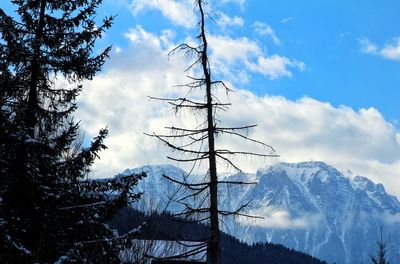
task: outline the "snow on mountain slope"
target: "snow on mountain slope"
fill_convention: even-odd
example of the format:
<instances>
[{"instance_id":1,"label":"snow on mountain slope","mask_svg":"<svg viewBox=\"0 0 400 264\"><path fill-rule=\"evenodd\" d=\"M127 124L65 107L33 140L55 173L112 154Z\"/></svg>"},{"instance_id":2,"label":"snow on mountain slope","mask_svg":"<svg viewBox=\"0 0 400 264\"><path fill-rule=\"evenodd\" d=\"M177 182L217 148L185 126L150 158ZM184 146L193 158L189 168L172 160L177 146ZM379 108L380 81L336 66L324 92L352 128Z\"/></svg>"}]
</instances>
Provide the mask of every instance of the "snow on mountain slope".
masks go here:
<instances>
[{"instance_id":1,"label":"snow on mountain slope","mask_svg":"<svg viewBox=\"0 0 400 264\"><path fill-rule=\"evenodd\" d=\"M384 232L391 235L393 247L389 245L389 254L393 263L400 263L400 246L397 236L400 225L400 204L396 197L387 194L382 184L376 184L364 177L358 176L351 178L344 175L334 168L322 162L303 162L301 163L279 163L263 169L258 170L256 174L241 173L224 177L225 180L256 181L255 185L247 185L240 188L223 185L219 186L219 202L221 208L233 210L251 200L247 213L263 216L263 220L256 220L241 218L231 218L225 219L226 229L238 238L248 242L267 241L277 243L306 252L332 263L338 263L353 264L370 262L370 254L376 254L376 244L380 227L384 227ZM182 190L161 176L166 175L181 180L186 175L183 170L169 165L145 166L127 172L144 171L148 173L148 177L138 185L144 193L143 202L139 207L144 210L151 209L162 210L166 209L173 212L181 211L182 207L178 204L169 201L168 197L175 197L183 196ZM190 180L194 181L201 176L192 174Z\"/></svg>"}]
</instances>

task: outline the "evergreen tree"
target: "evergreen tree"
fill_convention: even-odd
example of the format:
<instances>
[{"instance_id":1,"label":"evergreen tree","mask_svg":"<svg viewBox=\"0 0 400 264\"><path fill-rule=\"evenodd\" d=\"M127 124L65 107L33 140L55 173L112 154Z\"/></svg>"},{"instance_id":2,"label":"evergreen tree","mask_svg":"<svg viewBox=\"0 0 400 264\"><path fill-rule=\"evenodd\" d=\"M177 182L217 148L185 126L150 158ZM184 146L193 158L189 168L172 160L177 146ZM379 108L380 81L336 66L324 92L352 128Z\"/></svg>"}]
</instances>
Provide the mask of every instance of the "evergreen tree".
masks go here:
<instances>
[{"instance_id":1,"label":"evergreen tree","mask_svg":"<svg viewBox=\"0 0 400 264\"><path fill-rule=\"evenodd\" d=\"M97 55L92 55L95 42L112 23L114 17L107 17L99 24L95 23L96 8L101 4L101 0L11 0L17 8L17 15L13 18L0 9L0 187L0 263L45 263L59 260L83 262L108 263L118 262L118 246L123 242L129 242L130 233L122 237L117 237L104 223L131 199L137 199L139 195L130 193L130 186L135 184L144 175L128 176L119 176L113 179L101 181L91 181L85 178L99 151L106 148L103 141L108 133L107 129L102 129L99 134L88 147L84 148L79 145L79 124L73 120L72 114L76 109L75 101L82 88L81 82L92 78L101 68L110 50L110 46ZM60 79L67 81L62 86L57 84Z\"/></svg>"},{"instance_id":2,"label":"evergreen tree","mask_svg":"<svg viewBox=\"0 0 400 264\"><path fill-rule=\"evenodd\" d=\"M386 260L386 242L383 241L382 229L381 227L380 239L377 243L378 248L376 257L371 256L371 261L375 264L389 264L390 262Z\"/></svg>"}]
</instances>

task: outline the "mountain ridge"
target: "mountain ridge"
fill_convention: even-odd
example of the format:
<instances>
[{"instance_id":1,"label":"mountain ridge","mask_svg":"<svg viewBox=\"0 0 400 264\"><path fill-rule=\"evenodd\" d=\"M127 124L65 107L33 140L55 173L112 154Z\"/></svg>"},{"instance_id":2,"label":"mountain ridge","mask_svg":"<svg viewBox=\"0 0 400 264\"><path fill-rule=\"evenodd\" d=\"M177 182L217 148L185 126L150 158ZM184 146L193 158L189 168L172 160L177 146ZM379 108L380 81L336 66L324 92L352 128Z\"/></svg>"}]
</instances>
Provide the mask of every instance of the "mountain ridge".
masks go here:
<instances>
[{"instance_id":1,"label":"mountain ridge","mask_svg":"<svg viewBox=\"0 0 400 264\"><path fill-rule=\"evenodd\" d=\"M262 221L254 222L241 219L230 219L226 220L227 229L231 230L231 234L248 243L265 242L270 242L282 244L288 247L300 250L330 262L350 264L369 262L369 254L374 254L380 226L384 227L387 233L394 233L400 226L398 219L400 214L400 203L396 197L387 193L383 185L372 181L362 176L349 177L324 162L278 163L268 167L259 169L256 174L239 173L229 176L225 179L258 180L257 184L246 186L241 190L220 185L220 206L228 210L233 210L250 200L252 201L248 208L248 213L264 216ZM165 194L173 194L176 190L176 186L170 184L162 175L162 173L182 180L186 172L171 165L155 165L136 168L137 171L146 171L149 176L139 187L146 194L150 197L157 197L152 206L157 210L168 207L168 211L173 212L182 209L177 205L165 205ZM400 251L389 252L394 262L400 262ZM143 204L151 204L148 200ZM199 176L191 175L194 179ZM364 245L359 245L362 240Z\"/></svg>"}]
</instances>

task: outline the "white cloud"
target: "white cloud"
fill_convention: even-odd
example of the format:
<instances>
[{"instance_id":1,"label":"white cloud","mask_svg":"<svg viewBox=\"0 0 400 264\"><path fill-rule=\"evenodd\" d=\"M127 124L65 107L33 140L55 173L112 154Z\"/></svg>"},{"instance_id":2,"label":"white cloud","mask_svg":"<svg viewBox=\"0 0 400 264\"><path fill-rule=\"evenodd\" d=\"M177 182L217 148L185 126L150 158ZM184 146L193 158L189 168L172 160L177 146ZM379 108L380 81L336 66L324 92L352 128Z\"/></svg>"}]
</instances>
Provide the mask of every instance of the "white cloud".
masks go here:
<instances>
[{"instance_id":1,"label":"white cloud","mask_svg":"<svg viewBox=\"0 0 400 264\"><path fill-rule=\"evenodd\" d=\"M166 33L160 36L148 33L139 26L129 31L127 36L131 41L131 47L123 49L120 53L112 54L112 59L107 63L105 71L84 86L88 87L79 99L79 107L78 116L83 122L85 132L90 136L95 136L98 130L102 127L108 126L110 130L110 136L105 140L110 149L103 152L100 159L96 164L95 169L102 177L114 174L124 168L142 165L149 163L167 163L163 152L157 153L160 147L157 141L143 135L144 132L160 131L173 118L169 107L158 102L150 101L147 96L179 95L179 91L172 87L177 84L184 83L186 79L182 73L186 65L183 60L175 57L168 59L167 54L170 48L162 44Z\"/></svg>"},{"instance_id":2,"label":"white cloud","mask_svg":"<svg viewBox=\"0 0 400 264\"><path fill-rule=\"evenodd\" d=\"M363 37L364 38L360 38L359 40L361 47L361 52L369 54L376 54L378 51L378 47L374 44L367 38Z\"/></svg>"},{"instance_id":3,"label":"white cloud","mask_svg":"<svg viewBox=\"0 0 400 264\"><path fill-rule=\"evenodd\" d=\"M385 222L389 225L396 223L400 223L400 214L398 213L393 214L387 213L383 214L385 215L381 215L373 216L377 219L381 219L383 218Z\"/></svg>"},{"instance_id":4,"label":"white cloud","mask_svg":"<svg viewBox=\"0 0 400 264\"><path fill-rule=\"evenodd\" d=\"M231 17L228 16L222 12L218 12L217 17L217 24L221 26L221 27L232 26L240 26L240 27L244 25L244 22L242 18L237 16Z\"/></svg>"},{"instance_id":5,"label":"white cloud","mask_svg":"<svg viewBox=\"0 0 400 264\"><path fill-rule=\"evenodd\" d=\"M219 0L220 3L223 4L231 3L236 4L243 10L246 2L246 0Z\"/></svg>"},{"instance_id":6,"label":"white cloud","mask_svg":"<svg viewBox=\"0 0 400 264\"><path fill-rule=\"evenodd\" d=\"M132 42L131 46L113 54L104 71L86 84L79 102L78 119L82 120L82 127L88 136L94 136L101 127L108 125L110 134L105 143L110 148L100 154L101 160L96 161L94 169L98 176L110 176L125 169L148 164L170 163L164 156L171 153L156 140L143 135L143 132L165 132L164 127L173 124L177 126L193 126L203 122L200 114L196 119L184 114L175 116L170 107L162 102L148 100L147 96L167 97L185 95L187 90L173 86L187 82L184 71L188 63L179 57L167 58L171 39L171 32L166 31L160 35L150 34L139 26L130 31L127 35ZM378 182L382 182L390 192L400 195L400 184L398 178L400 167L400 149L398 129L384 119L377 109L367 108L355 110L345 106L336 106L307 97L294 101L275 96L258 96L246 90L238 90L228 98L233 105L229 111L220 113L217 117L224 121L223 126L234 126L250 124L259 124L256 128L248 132L250 136L274 146L280 156L279 161L297 162L311 160L322 160L340 169L349 169L355 173L367 176ZM232 42L227 38L225 51L214 51L216 57L220 56L228 66L237 61L248 61L250 57L262 52L259 46L246 38ZM266 150L230 137L218 137L218 143L221 148L262 152ZM272 162L270 159L248 159L239 157L233 160L245 171L251 172ZM242 52L235 52L231 49L238 49ZM220 170L227 168L221 165ZM224 98L224 93L219 97Z\"/></svg>"},{"instance_id":7,"label":"white cloud","mask_svg":"<svg viewBox=\"0 0 400 264\"><path fill-rule=\"evenodd\" d=\"M285 17L287 18L283 18L280 22L280 23L285 24L286 24L294 20L294 18L292 17Z\"/></svg>"},{"instance_id":8,"label":"white cloud","mask_svg":"<svg viewBox=\"0 0 400 264\"><path fill-rule=\"evenodd\" d=\"M174 31L170 30L163 30L161 35L159 36L149 32L145 31L141 25L137 25L135 28L131 28L126 34L125 32L125 37L137 45L141 45L148 46L152 48L161 50L162 49L169 49L173 47L173 42L172 42L176 35Z\"/></svg>"},{"instance_id":9,"label":"white cloud","mask_svg":"<svg viewBox=\"0 0 400 264\"><path fill-rule=\"evenodd\" d=\"M131 10L134 15L137 15L138 13L153 9L158 10L167 18L173 22L174 24L188 28L193 27L196 23L196 17L193 11L193 4L191 0L132 0L130 7Z\"/></svg>"},{"instance_id":10,"label":"white cloud","mask_svg":"<svg viewBox=\"0 0 400 264\"><path fill-rule=\"evenodd\" d=\"M215 67L219 72L224 74L225 77L232 78L237 81L235 77L240 76L238 73L242 72L244 66L248 71L261 74L272 80L282 77L291 77L292 74L289 68L297 68L302 71L305 69L305 64L301 62L281 56L276 54L267 56L257 42L244 37L242 38L231 38L227 36L215 35L209 35L209 40L211 51L211 57ZM249 80L248 76L245 80Z\"/></svg>"},{"instance_id":11,"label":"white cloud","mask_svg":"<svg viewBox=\"0 0 400 264\"><path fill-rule=\"evenodd\" d=\"M122 48L118 46L114 46L116 47L114 49L116 53L120 53L122 50Z\"/></svg>"},{"instance_id":12,"label":"white cloud","mask_svg":"<svg viewBox=\"0 0 400 264\"><path fill-rule=\"evenodd\" d=\"M281 43L279 39L276 35L274 30L272 29L270 25L264 23L259 21L257 21L253 23L253 26L258 34L262 36L266 35L269 36L276 45L280 45Z\"/></svg>"},{"instance_id":13,"label":"white cloud","mask_svg":"<svg viewBox=\"0 0 400 264\"><path fill-rule=\"evenodd\" d=\"M391 60L400 61L400 38L394 38L391 42L380 48L375 44L371 42L368 38L363 37L359 39L359 40L361 47L361 52L368 54L371 54L380 56L386 59Z\"/></svg>"},{"instance_id":14,"label":"white cloud","mask_svg":"<svg viewBox=\"0 0 400 264\"><path fill-rule=\"evenodd\" d=\"M279 208L275 208L268 206L245 212L251 215L256 215L264 218L261 219L253 219L246 217L238 217L237 221L242 224L261 227L265 228L284 229L300 229L304 228L317 227L322 219L322 215L318 214L309 214L297 217L292 217L288 211Z\"/></svg>"},{"instance_id":15,"label":"white cloud","mask_svg":"<svg viewBox=\"0 0 400 264\"><path fill-rule=\"evenodd\" d=\"M387 59L400 61L400 38L395 38L392 43L386 45L381 49L380 53L383 57Z\"/></svg>"},{"instance_id":16,"label":"white cloud","mask_svg":"<svg viewBox=\"0 0 400 264\"><path fill-rule=\"evenodd\" d=\"M376 181L384 183L385 187L392 193L400 194L399 190L400 185L397 179L400 169L400 144L398 140L399 133L396 127L386 121L380 113L375 108L361 109L357 111L345 106L335 107L329 104L306 97L297 101L293 101L280 97L259 97L247 91L239 91L230 97L233 106L229 114L220 118L230 124L236 125L246 123L260 124L250 135L265 142L272 144L281 156L278 161L296 162L314 160L322 160L340 169L349 169L357 174L368 176ZM239 166L248 169L262 166L263 161L249 163L244 160L239 160ZM250 148L244 144L236 148ZM251 148L253 150L262 151L262 149Z\"/></svg>"},{"instance_id":17,"label":"white cloud","mask_svg":"<svg viewBox=\"0 0 400 264\"><path fill-rule=\"evenodd\" d=\"M219 60L223 60L228 63L231 64L235 62L243 62L247 61L251 58L261 56L263 53L258 43L247 38L238 38L234 39L227 36L217 35L209 35L208 39L210 44L210 48L212 49L212 53L213 59Z\"/></svg>"},{"instance_id":18,"label":"white cloud","mask_svg":"<svg viewBox=\"0 0 400 264\"><path fill-rule=\"evenodd\" d=\"M291 60L285 57L277 55L273 55L269 57L259 57L257 63L249 64L249 68L256 72L260 73L272 80L285 76L291 78L292 74L288 69L288 67L297 67L299 70L304 71L306 65L302 62L299 62L295 60Z\"/></svg>"}]
</instances>

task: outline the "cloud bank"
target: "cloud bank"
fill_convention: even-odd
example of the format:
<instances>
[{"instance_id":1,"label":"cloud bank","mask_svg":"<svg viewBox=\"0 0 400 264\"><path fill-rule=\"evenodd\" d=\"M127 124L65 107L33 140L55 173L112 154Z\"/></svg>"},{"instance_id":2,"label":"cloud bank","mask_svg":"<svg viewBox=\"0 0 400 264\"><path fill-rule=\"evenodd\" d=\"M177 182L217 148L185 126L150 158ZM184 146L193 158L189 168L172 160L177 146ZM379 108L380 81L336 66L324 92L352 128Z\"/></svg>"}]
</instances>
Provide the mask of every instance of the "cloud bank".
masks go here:
<instances>
[{"instance_id":1,"label":"cloud bank","mask_svg":"<svg viewBox=\"0 0 400 264\"><path fill-rule=\"evenodd\" d=\"M84 85L85 89L79 100L78 119L82 120L82 128L88 137L93 137L101 127L108 126L110 134L105 143L110 148L100 154L101 159L95 163L94 170L95 177L109 177L125 169L149 164L172 163L164 157L171 152L154 139L147 137L142 133L165 132L164 127L172 125L189 127L202 123L202 115L193 118L190 114L174 115L170 107L162 102L148 100L147 96L168 97L185 95L188 91L175 86L187 82L184 71L189 63L179 56L168 58L167 53L174 44L174 32L169 30L164 31L158 35L147 32L139 25L126 33L130 43L129 48L121 49L113 53L103 72ZM277 161L297 162L312 160L322 160L341 169L350 169L353 173L364 175L384 184L390 193L400 195L400 185L398 179L400 168L400 135L397 128L386 120L376 108L353 109L345 106L336 106L306 97L294 101L278 96L258 96L247 90L237 90L227 98L233 105L229 111L218 116L222 121L224 126L234 126L250 124L259 124L256 128L248 132L249 136L263 141L273 146L281 156ZM280 60L272 56L263 58L261 48L249 39L233 39L215 35L210 44L214 45L213 58L229 68L231 64L240 65L247 75L257 72L254 67L263 65L261 60ZM219 137L220 148L228 147L234 150L251 150L262 152L266 150L230 137ZM252 159L237 157L233 161L245 171L252 172L277 160ZM290 75L282 65L270 73L277 78ZM219 50L218 40L230 45L230 49ZM254 60L248 59L255 54L261 54L259 59ZM226 170L226 166L220 163L220 170ZM231 52L240 47L241 53Z\"/></svg>"},{"instance_id":2,"label":"cloud bank","mask_svg":"<svg viewBox=\"0 0 400 264\"><path fill-rule=\"evenodd\" d=\"M246 217L239 217L235 220L244 225L256 226L264 228L283 229L301 229L305 228L316 227L320 224L323 219L322 214L309 214L297 217L292 217L288 211L269 206L267 207L260 208L246 212L252 215L263 217L263 219L253 219Z\"/></svg>"}]
</instances>

